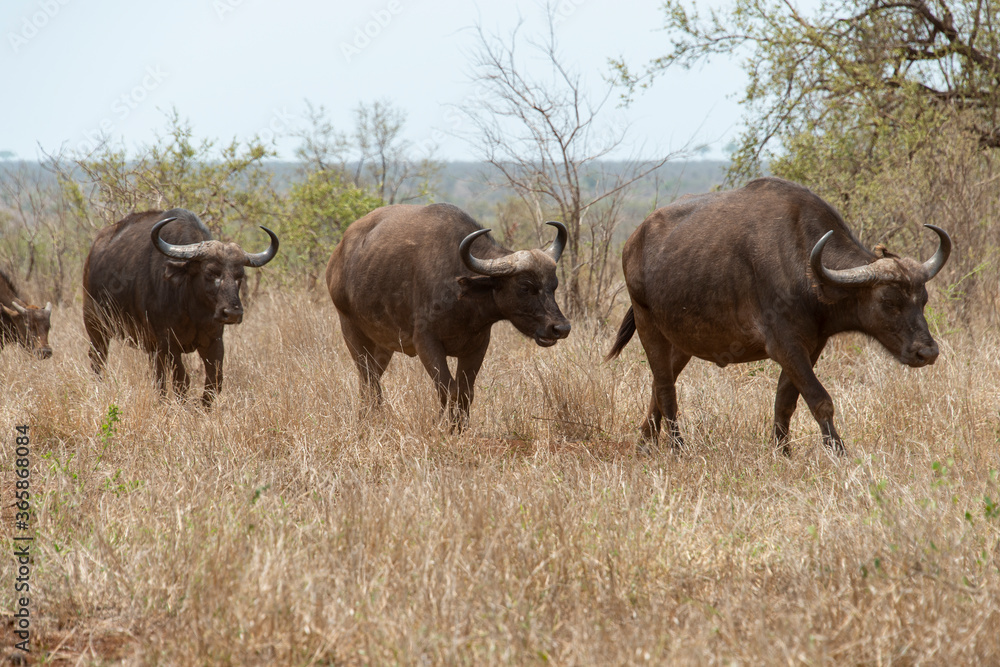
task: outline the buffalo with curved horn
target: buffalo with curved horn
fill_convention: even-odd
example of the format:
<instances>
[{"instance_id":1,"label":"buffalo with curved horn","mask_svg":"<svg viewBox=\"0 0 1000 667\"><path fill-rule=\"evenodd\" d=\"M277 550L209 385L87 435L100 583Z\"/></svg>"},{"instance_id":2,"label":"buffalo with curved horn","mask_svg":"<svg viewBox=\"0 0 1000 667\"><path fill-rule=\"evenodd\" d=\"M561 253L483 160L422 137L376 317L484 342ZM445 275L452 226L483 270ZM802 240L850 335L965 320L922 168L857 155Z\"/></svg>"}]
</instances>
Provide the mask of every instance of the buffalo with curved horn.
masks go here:
<instances>
[{"instance_id":1,"label":"buffalo with curved horn","mask_svg":"<svg viewBox=\"0 0 1000 667\"><path fill-rule=\"evenodd\" d=\"M52 351L48 339L52 306L48 301L43 309L29 304L20 297L14 283L4 272L0 271L0 350L7 342L19 344L40 359L49 359L52 355Z\"/></svg>"},{"instance_id":2,"label":"buffalo with curved horn","mask_svg":"<svg viewBox=\"0 0 1000 667\"><path fill-rule=\"evenodd\" d=\"M274 258L280 244L275 234L261 226L271 239L266 251L248 254L237 244L212 240L210 231L195 214L181 208L165 212L153 211L133 214L98 233L84 266L84 324L91 342L90 357L93 370L100 375L105 364L110 338L119 337L148 352L154 361L158 386L165 393L169 374L176 394L184 395L190 382L180 355L197 351L205 365L206 377L202 403L208 407L222 388L224 348L223 339L224 325L242 322L244 312L239 293L245 279L244 267L261 267Z\"/></svg>"},{"instance_id":3,"label":"buffalo with curved horn","mask_svg":"<svg viewBox=\"0 0 1000 667\"><path fill-rule=\"evenodd\" d=\"M383 402L380 379L395 351L418 357L436 385L441 407L460 428L467 419L474 392L474 384L489 345L492 325L505 319L540 346L549 347L569 334L571 327L555 302L556 265L569 237L563 223L548 222L558 234L550 250L531 249L512 252L493 242L471 217L453 205L435 204L426 206L394 205L380 208L351 224L334 250L326 271L327 285L339 315L342 333L359 372L362 392L377 403ZM453 378L446 358L457 357L457 371Z\"/></svg>"},{"instance_id":4,"label":"buffalo with curved horn","mask_svg":"<svg viewBox=\"0 0 1000 667\"><path fill-rule=\"evenodd\" d=\"M952 250L951 238L940 228L926 224L940 239L934 257L923 263L894 255L881 246L870 252L855 238L835 209L803 186L775 178L763 178L737 190L684 197L650 215L629 238L623 250L623 267L632 303L607 359L616 357L637 330L653 373L652 396L641 431L645 442L655 442L663 419L667 419L672 445L683 445L677 423L676 378L693 356L724 365L771 358L781 366L774 407L774 437L787 455L789 424L800 394L820 426L825 444L841 454L845 446L834 425L834 403L812 370L829 338L841 332L860 331L881 343L900 362L915 368L934 363L939 353L922 312L928 298L925 284L942 269Z\"/></svg>"}]
</instances>

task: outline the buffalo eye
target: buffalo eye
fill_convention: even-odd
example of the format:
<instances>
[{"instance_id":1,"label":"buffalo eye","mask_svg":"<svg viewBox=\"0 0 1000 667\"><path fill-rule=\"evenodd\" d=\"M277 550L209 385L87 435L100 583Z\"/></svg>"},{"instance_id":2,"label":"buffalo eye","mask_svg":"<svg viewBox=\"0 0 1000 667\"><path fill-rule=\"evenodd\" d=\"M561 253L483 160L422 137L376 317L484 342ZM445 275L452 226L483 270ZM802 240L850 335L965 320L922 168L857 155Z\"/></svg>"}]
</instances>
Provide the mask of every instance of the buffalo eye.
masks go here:
<instances>
[{"instance_id":1,"label":"buffalo eye","mask_svg":"<svg viewBox=\"0 0 1000 667\"><path fill-rule=\"evenodd\" d=\"M897 313L902 309L901 300L895 296L887 296L881 298L880 301L882 308L886 311L892 313Z\"/></svg>"}]
</instances>

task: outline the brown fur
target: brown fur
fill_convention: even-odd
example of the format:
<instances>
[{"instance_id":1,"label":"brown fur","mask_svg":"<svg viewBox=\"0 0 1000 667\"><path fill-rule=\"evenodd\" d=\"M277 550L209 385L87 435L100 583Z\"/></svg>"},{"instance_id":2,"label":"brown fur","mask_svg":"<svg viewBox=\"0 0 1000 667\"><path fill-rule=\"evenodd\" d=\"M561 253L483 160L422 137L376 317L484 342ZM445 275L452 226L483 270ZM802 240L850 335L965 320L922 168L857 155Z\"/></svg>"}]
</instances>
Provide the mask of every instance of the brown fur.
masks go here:
<instances>
[{"instance_id":1,"label":"brown fur","mask_svg":"<svg viewBox=\"0 0 1000 667\"><path fill-rule=\"evenodd\" d=\"M181 396L187 391L189 379L180 355L197 351L205 366L206 378L202 401L207 407L221 390L223 377L224 325L242 322L243 309L239 294L245 275L246 253L236 244L213 240L209 231L194 213L180 208L164 212L152 211L132 214L99 232L84 266L84 324L91 342L90 358L93 370L100 375L106 360L110 338L120 338L150 353L155 363L158 386L165 393L167 374L171 375L175 392ZM155 223L170 216L178 219L162 227L160 238L174 245L204 243L204 254L196 259L183 260L167 257L153 245L150 235Z\"/></svg>"},{"instance_id":2,"label":"brown fur","mask_svg":"<svg viewBox=\"0 0 1000 667\"><path fill-rule=\"evenodd\" d=\"M489 345L492 324L507 319L520 331L546 347L569 334L570 326L553 298L557 282L555 261L541 250L511 252L487 238L477 237L470 248L477 259L512 258L510 275L490 277L472 272L461 260L459 246L468 235L481 229L464 211L445 203L427 206L399 205L382 207L353 223L333 252L326 273L328 289L339 314L343 335L360 374L362 391L381 403L382 397L380 378L395 351L418 357L436 384L443 411L451 408L451 417L460 425L466 420L473 397L475 380ZM452 377L446 357L458 357L456 377Z\"/></svg>"},{"instance_id":3,"label":"brown fur","mask_svg":"<svg viewBox=\"0 0 1000 667\"><path fill-rule=\"evenodd\" d=\"M755 180L742 189L687 197L652 213L627 240L623 252L623 267L632 304L608 357L617 356L636 330L639 334L653 373L653 394L642 432L646 440L655 441L662 417L667 419L674 444L679 445L675 380L692 356L723 365L771 358L782 366L775 403L775 438L787 450L788 424L801 392L822 430L826 444L842 452L844 446L833 424L834 403L811 370L829 338L843 331L860 331L878 340L901 362L915 367L933 363L939 353L922 313L927 297L925 267L911 259L896 257L881 247L874 254L858 242L835 209L803 186L779 179L769 178ZM819 239L830 230L834 232L821 257L826 269L844 270L860 267L873 279L866 285L838 285L811 274L809 256Z\"/></svg>"}]
</instances>

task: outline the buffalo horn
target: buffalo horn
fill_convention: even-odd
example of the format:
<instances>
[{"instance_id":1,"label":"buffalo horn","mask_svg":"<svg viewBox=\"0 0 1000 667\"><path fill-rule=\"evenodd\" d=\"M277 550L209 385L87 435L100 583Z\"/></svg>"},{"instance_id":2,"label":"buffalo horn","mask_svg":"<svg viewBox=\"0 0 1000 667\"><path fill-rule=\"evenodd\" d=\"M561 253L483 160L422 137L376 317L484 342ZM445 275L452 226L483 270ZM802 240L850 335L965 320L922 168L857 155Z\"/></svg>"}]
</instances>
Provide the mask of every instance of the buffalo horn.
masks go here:
<instances>
[{"instance_id":1,"label":"buffalo horn","mask_svg":"<svg viewBox=\"0 0 1000 667\"><path fill-rule=\"evenodd\" d=\"M159 235L163 226L178 218L172 217L160 221L155 224L151 231L151 238L156 248L165 255L172 258L185 260L197 258L203 251L203 243L198 243L182 245L173 245L161 239Z\"/></svg>"},{"instance_id":2,"label":"buffalo horn","mask_svg":"<svg viewBox=\"0 0 1000 667\"><path fill-rule=\"evenodd\" d=\"M935 232L939 238L939 247L933 256L923 264L924 269L927 275L927 280L933 278L941 269L948 259L952 249L952 243L948 234L942 229L934 225L926 224L924 226Z\"/></svg>"},{"instance_id":3,"label":"buffalo horn","mask_svg":"<svg viewBox=\"0 0 1000 667\"><path fill-rule=\"evenodd\" d=\"M27 315L28 312L26 308L15 300L12 301L12 306L16 311L22 315Z\"/></svg>"},{"instance_id":4,"label":"buffalo horn","mask_svg":"<svg viewBox=\"0 0 1000 667\"><path fill-rule=\"evenodd\" d=\"M52 306L51 302L46 302L45 306L44 311L50 314L52 310Z\"/></svg>"},{"instance_id":5,"label":"buffalo horn","mask_svg":"<svg viewBox=\"0 0 1000 667\"><path fill-rule=\"evenodd\" d=\"M245 265L252 267L262 267L274 258L279 248L279 241L276 235L270 230L262 226L260 228L268 234L270 238L270 245L265 251L258 253L245 253Z\"/></svg>"},{"instance_id":6,"label":"buffalo horn","mask_svg":"<svg viewBox=\"0 0 1000 667\"><path fill-rule=\"evenodd\" d=\"M568 239L568 232L564 224L560 222L549 221L546 224L557 228L558 234L555 240L547 253L555 262L558 262L565 247Z\"/></svg>"},{"instance_id":7,"label":"buffalo horn","mask_svg":"<svg viewBox=\"0 0 1000 667\"><path fill-rule=\"evenodd\" d=\"M459 253L464 264L473 272L488 276L503 276L515 273L518 267L513 255L495 259L482 260L475 257L471 254L471 244L480 236L489 233L490 229L482 229L474 232L465 237L459 247Z\"/></svg>"},{"instance_id":8,"label":"buffalo horn","mask_svg":"<svg viewBox=\"0 0 1000 667\"><path fill-rule=\"evenodd\" d=\"M825 246L834 233L831 229L816 244L810 255L810 265L815 276L824 282L834 285L859 285L870 284L877 281L878 277L868 265L842 270L827 269L822 262L822 254Z\"/></svg>"}]
</instances>

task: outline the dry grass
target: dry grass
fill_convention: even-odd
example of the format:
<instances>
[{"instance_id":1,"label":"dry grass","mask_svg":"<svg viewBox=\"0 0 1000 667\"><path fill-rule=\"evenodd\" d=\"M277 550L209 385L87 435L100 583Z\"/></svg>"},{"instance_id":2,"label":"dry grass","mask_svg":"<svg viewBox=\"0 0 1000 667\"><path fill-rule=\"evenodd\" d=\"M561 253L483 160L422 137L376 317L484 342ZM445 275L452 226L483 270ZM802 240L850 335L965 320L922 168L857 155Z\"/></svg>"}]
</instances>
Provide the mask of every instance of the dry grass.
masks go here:
<instances>
[{"instance_id":1,"label":"dry grass","mask_svg":"<svg viewBox=\"0 0 1000 667\"><path fill-rule=\"evenodd\" d=\"M600 364L612 333L576 322L571 338L546 351L500 325L479 383L470 431L457 437L440 428L431 384L416 361L397 355L385 379L389 408L365 416L330 303L284 295L252 304L245 323L227 332L226 386L215 411L198 409L201 375L184 402L158 400L145 355L114 345L105 382L90 377L79 307L53 313L55 358L43 363L11 348L0 354L3 426L3 549L11 554L13 425L25 421L33 428L35 540L32 605L35 655L60 663L217 664L441 663L674 664L998 664L1000 654L1000 516L990 515L984 497L999 503L1000 357L997 338L948 337L937 365L916 371L900 367L866 341L843 337L822 358L818 372L834 396L851 456L835 461L822 449L817 428L802 403L793 423L794 455L786 460L768 444L777 371L770 363L725 368L692 361L679 385L686 453L636 457L633 431L647 403L649 375L637 340L613 364ZM14 587L6 567L0 595L8 640ZM100 425L113 403L122 413L112 437L102 437Z\"/></svg>"}]
</instances>

